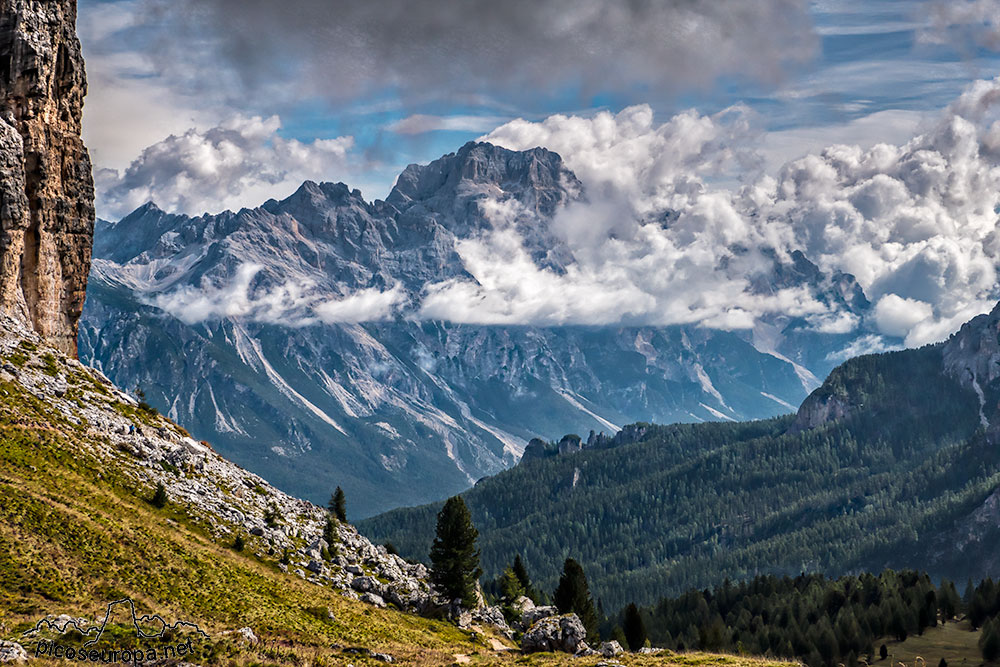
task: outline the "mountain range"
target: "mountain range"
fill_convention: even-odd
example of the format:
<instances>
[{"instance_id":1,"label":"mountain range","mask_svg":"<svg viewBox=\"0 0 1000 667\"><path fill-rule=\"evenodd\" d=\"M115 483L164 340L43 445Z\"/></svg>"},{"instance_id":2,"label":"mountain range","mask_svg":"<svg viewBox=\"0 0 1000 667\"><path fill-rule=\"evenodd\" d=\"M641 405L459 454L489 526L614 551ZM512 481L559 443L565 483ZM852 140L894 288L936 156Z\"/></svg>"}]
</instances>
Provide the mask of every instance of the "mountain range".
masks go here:
<instances>
[{"instance_id":1,"label":"mountain range","mask_svg":"<svg viewBox=\"0 0 1000 667\"><path fill-rule=\"evenodd\" d=\"M575 258L549 224L561 208L588 195L558 155L542 148L515 152L484 143L471 143L431 163L406 167L386 201L368 202L344 184L306 182L286 200L270 200L258 208L194 217L166 213L150 202L117 222L97 221L88 297L79 335L80 356L122 386L141 389L149 402L233 459L293 493L322 502L338 484L353 498L352 511L360 518L399 506L438 500L517 463L529 439L570 431L615 433L621 425L638 420L661 423L762 418L791 411L866 332L822 333L801 318L775 315L746 330L724 331L691 325L651 326L635 323L552 326L447 321L427 315L414 306L435 285L478 280L459 251L462 243L497 229L495 207L515 203L519 212L510 222L535 264L557 273L568 270ZM751 278L755 294L794 286L865 321L870 305L851 275L825 275L799 251L783 259L763 249L770 269Z\"/></svg>"}]
</instances>

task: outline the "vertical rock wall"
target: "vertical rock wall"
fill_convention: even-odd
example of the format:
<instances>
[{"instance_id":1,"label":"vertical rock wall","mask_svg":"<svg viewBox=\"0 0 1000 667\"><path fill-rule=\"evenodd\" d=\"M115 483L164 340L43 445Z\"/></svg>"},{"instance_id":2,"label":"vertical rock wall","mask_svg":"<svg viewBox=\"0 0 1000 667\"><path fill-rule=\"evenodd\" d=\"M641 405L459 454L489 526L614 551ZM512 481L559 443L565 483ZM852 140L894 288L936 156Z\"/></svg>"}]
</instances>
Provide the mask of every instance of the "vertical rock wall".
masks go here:
<instances>
[{"instance_id":1,"label":"vertical rock wall","mask_svg":"<svg viewBox=\"0 0 1000 667\"><path fill-rule=\"evenodd\" d=\"M82 311L90 262L94 217L94 190L90 159L81 137L81 121L86 79L79 40L76 35L76 0L0 0L0 312L23 320L65 352L76 355L77 322Z\"/></svg>"}]
</instances>

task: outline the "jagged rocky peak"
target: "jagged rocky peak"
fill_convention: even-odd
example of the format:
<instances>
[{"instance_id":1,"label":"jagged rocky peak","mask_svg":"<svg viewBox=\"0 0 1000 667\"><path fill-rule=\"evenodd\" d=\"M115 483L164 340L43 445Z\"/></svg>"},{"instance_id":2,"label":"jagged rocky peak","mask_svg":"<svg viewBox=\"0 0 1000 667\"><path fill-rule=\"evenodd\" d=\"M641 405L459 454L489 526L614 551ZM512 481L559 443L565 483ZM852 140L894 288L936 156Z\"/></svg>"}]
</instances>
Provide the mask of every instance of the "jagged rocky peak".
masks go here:
<instances>
[{"instance_id":1,"label":"jagged rocky peak","mask_svg":"<svg viewBox=\"0 0 1000 667\"><path fill-rule=\"evenodd\" d=\"M292 195L280 201L271 199L261 207L271 213L285 212L294 215L301 212L312 213L322 210L328 209L332 206L357 206L361 208L367 208L367 204L363 198L361 191L357 189L351 190L345 183L315 182L307 179Z\"/></svg>"},{"instance_id":2,"label":"jagged rocky peak","mask_svg":"<svg viewBox=\"0 0 1000 667\"><path fill-rule=\"evenodd\" d=\"M94 188L89 156L81 138L81 122L86 83L83 58L76 32L76 0L0 0L0 311L26 323L65 352L75 355L78 320L82 311L90 262L94 220Z\"/></svg>"},{"instance_id":3,"label":"jagged rocky peak","mask_svg":"<svg viewBox=\"0 0 1000 667\"><path fill-rule=\"evenodd\" d=\"M491 186L512 194L528 195L521 201L533 206L536 212L551 216L557 207L578 194L583 189L575 175L566 167L558 154L543 148L536 148L525 151L513 151L487 143L468 142L457 152L446 155L426 165L409 165L400 175L386 202L400 207L414 201L427 202L432 209L435 201L485 191Z\"/></svg>"}]
</instances>

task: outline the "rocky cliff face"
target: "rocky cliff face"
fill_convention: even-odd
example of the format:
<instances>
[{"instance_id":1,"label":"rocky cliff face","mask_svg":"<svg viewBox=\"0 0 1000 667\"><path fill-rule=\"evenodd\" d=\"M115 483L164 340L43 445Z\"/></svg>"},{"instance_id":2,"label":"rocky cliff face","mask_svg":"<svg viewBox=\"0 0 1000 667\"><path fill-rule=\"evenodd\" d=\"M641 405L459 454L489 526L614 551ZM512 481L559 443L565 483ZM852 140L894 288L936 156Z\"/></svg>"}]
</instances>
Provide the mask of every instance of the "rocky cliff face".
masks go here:
<instances>
[{"instance_id":1,"label":"rocky cliff face","mask_svg":"<svg viewBox=\"0 0 1000 667\"><path fill-rule=\"evenodd\" d=\"M990 313L977 316L962 326L960 330L949 339L943 348L944 370L964 387L974 392L980 402L980 420L993 440L1000 438L1000 303Z\"/></svg>"},{"instance_id":2,"label":"rocky cliff face","mask_svg":"<svg viewBox=\"0 0 1000 667\"><path fill-rule=\"evenodd\" d=\"M94 217L94 192L90 158L81 138L81 120L86 81L80 45L75 32L76 0L0 0L0 312L24 321L63 351L75 355L77 323L82 311L89 269Z\"/></svg>"}]
</instances>

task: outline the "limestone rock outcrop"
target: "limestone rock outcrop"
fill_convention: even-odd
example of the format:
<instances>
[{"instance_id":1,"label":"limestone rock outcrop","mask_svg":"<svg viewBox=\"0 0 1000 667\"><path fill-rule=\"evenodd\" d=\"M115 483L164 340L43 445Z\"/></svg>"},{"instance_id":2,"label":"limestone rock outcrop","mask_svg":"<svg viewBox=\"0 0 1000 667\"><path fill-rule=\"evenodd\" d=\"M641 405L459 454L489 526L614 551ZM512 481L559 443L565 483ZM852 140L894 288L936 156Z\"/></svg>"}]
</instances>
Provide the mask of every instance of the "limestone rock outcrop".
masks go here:
<instances>
[{"instance_id":1,"label":"limestone rock outcrop","mask_svg":"<svg viewBox=\"0 0 1000 667\"><path fill-rule=\"evenodd\" d=\"M89 155L80 135L86 80L80 44L76 34L76 0L0 0L0 313L19 318L67 354L76 354L77 322L82 311L90 262L95 213L93 177Z\"/></svg>"},{"instance_id":2,"label":"limestone rock outcrop","mask_svg":"<svg viewBox=\"0 0 1000 667\"><path fill-rule=\"evenodd\" d=\"M522 639L522 651L526 653L541 652L554 652L559 651L573 654L588 653L590 649L586 642L586 631L577 614L566 614L568 615L550 617L537 621L524 635Z\"/></svg>"}]
</instances>

